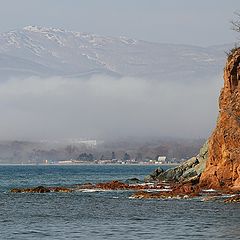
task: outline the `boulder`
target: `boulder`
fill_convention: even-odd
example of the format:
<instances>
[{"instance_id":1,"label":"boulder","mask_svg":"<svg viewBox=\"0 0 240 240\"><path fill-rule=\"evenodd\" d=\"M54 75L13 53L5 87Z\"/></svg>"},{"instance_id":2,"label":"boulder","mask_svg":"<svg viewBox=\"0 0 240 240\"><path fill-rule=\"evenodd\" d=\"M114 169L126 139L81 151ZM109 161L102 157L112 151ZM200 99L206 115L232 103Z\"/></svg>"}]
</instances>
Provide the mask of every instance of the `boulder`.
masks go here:
<instances>
[{"instance_id":1,"label":"boulder","mask_svg":"<svg viewBox=\"0 0 240 240\"><path fill-rule=\"evenodd\" d=\"M154 170L151 174L145 177L144 180L146 182L156 181L159 175L163 173L165 171L160 167L158 167L158 168Z\"/></svg>"},{"instance_id":2,"label":"boulder","mask_svg":"<svg viewBox=\"0 0 240 240\"><path fill-rule=\"evenodd\" d=\"M127 179L125 182L125 183L130 184L136 184L141 183L141 180L137 178L134 177L134 178Z\"/></svg>"},{"instance_id":3,"label":"boulder","mask_svg":"<svg viewBox=\"0 0 240 240\"><path fill-rule=\"evenodd\" d=\"M192 157L192 158L184 162L180 165L174 168L163 171L161 168L160 170L156 169L153 173L146 177L145 176L145 181L147 182L152 181L156 181L177 182L184 182L193 181L193 180L197 183L199 178L201 174L204 170L206 165L206 161L208 156L208 142L206 142L200 150L199 154L196 157Z\"/></svg>"}]
</instances>

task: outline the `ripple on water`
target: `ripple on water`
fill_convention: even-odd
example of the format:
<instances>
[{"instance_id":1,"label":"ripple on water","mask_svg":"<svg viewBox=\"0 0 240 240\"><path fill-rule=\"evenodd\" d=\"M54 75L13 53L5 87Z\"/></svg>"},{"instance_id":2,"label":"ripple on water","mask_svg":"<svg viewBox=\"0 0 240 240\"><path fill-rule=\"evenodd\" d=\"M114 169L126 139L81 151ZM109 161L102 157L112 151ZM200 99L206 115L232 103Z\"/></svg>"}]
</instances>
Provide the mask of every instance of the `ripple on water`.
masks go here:
<instances>
[{"instance_id":1,"label":"ripple on water","mask_svg":"<svg viewBox=\"0 0 240 240\"><path fill-rule=\"evenodd\" d=\"M28 240L43 239L105 239L134 239L149 239L153 240L162 239L186 239L190 240L213 239L239 239L240 233L239 223L240 215L240 204L226 204L215 202L202 202L198 199L194 200L179 200L173 199L164 201L155 199L151 200L129 199L131 192L117 192L113 191L101 192L87 192L36 194L11 194L8 190L13 187L36 186L38 182L50 185L54 183L60 183L63 178L65 183L70 185L75 183L100 181L116 179L128 179L132 177L142 178L151 170L133 166L116 168L110 167L84 168L73 166L67 168L59 166L55 168L22 168L0 169L0 239L24 239ZM24 179L19 185L19 179Z\"/></svg>"}]
</instances>

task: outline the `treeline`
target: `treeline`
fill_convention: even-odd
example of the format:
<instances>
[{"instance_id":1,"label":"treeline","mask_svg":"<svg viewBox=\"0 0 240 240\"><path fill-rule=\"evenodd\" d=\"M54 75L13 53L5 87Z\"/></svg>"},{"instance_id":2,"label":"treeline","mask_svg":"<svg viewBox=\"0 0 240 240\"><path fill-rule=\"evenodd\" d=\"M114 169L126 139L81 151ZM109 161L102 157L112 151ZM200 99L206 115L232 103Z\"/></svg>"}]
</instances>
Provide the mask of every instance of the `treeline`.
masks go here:
<instances>
[{"instance_id":1,"label":"treeline","mask_svg":"<svg viewBox=\"0 0 240 240\"><path fill-rule=\"evenodd\" d=\"M160 155L167 156L168 159L174 159L178 160L190 158L198 153L205 140L203 139L193 139L189 140L183 139L163 139L157 140L145 141L126 140L116 141L108 141L99 145L96 147L89 147L82 145L63 145L32 142L13 141L11 142L0 142L0 163L41 163L46 160L51 161L67 160L71 159L85 161L120 159L124 160L135 159L139 161L147 159L156 159Z\"/></svg>"}]
</instances>

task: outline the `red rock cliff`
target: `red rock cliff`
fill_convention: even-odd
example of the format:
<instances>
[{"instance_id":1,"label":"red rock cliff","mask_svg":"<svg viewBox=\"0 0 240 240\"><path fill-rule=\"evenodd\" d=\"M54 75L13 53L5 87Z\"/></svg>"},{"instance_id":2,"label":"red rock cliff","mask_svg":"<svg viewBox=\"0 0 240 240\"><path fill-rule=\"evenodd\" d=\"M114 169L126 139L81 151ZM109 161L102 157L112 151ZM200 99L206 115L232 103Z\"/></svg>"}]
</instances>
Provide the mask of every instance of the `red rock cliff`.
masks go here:
<instances>
[{"instance_id":1,"label":"red rock cliff","mask_svg":"<svg viewBox=\"0 0 240 240\"><path fill-rule=\"evenodd\" d=\"M200 183L201 187L212 188L222 188L240 190L240 48L233 50L232 55L229 55L224 71L224 86L221 91L219 99L219 114L216 127L211 136L208 143L208 158L206 167L200 178Z\"/></svg>"}]
</instances>

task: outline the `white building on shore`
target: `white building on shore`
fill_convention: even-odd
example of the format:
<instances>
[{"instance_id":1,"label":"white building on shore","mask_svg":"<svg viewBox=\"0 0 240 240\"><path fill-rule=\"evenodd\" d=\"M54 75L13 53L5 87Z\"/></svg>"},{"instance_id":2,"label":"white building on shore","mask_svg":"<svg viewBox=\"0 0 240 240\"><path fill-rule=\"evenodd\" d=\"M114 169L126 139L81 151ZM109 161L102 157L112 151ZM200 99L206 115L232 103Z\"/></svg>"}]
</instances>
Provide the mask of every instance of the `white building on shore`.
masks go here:
<instances>
[{"instance_id":1,"label":"white building on shore","mask_svg":"<svg viewBox=\"0 0 240 240\"><path fill-rule=\"evenodd\" d=\"M158 162L162 164L166 163L166 156L159 156L158 158Z\"/></svg>"}]
</instances>

